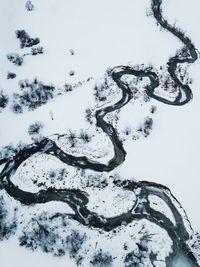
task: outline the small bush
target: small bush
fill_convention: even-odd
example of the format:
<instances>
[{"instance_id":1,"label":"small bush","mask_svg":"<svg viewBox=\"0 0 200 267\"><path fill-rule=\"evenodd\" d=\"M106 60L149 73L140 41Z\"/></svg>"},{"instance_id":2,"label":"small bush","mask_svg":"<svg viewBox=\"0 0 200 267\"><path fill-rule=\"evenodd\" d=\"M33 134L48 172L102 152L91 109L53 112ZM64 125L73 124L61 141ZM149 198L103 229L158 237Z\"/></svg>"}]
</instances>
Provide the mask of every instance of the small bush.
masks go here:
<instances>
[{"instance_id":1,"label":"small bush","mask_svg":"<svg viewBox=\"0 0 200 267\"><path fill-rule=\"evenodd\" d=\"M6 205L7 205L3 197L4 196L0 196L0 241L8 239L9 237L15 233L17 227L15 215L14 214L14 218L10 218L8 210L6 209Z\"/></svg>"},{"instance_id":2,"label":"small bush","mask_svg":"<svg viewBox=\"0 0 200 267\"><path fill-rule=\"evenodd\" d=\"M60 168L59 170L58 168L58 174L57 179L60 181L64 180L64 178L68 175L68 171L64 168Z\"/></svg>"},{"instance_id":3,"label":"small bush","mask_svg":"<svg viewBox=\"0 0 200 267\"><path fill-rule=\"evenodd\" d=\"M75 53L76 52L72 49L69 50L70 55L74 55Z\"/></svg>"},{"instance_id":4,"label":"small bush","mask_svg":"<svg viewBox=\"0 0 200 267\"><path fill-rule=\"evenodd\" d=\"M123 130L123 133L127 136L129 136L131 133L132 132L131 127L128 126L124 128L126 129Z\"/></svg>"},{"instance_id":5,"label":"small bush","mask_svg":"<svg viewBox=\"0 0 200 267\"><path fill-rule=\"evenodd\" d=\"M0 110L3 109L7 106L9 98L7 98L9 97L2 92L4 91L0 91Z\"/></svg>"},{"instance_id":6,"label":"small bush","mask_svg":"<svg viewBox=\"0 0 200 267\"><path fill-rule=\"evenodd\" d=\"M28 33L24 30L17 30L16 33L16 37L19 39L20 43L20 48L31 47L40 43L40 39L38 38L31 38Z\"/></svg>"},{"instance_id":7,"label":"small bush","mask_svg":"<svg viewBox=\"0 0 200 267\"><path fill-rule=\"evenodd\" d=\"M152 105L154 106L151 106L150 112L153 114L156 113L157 109L156 106Z\"/></svg>"},{"instance_id":8,"label":"small bush","mask_svg":"<svg viewBox=\"0 0 200 267\"><path fill-rule=\"evenodd\" d=\"M44 52L44 48L41 46L37 46L39 47L32 47L31 50L31 55L36 55L45 53Z\"/></svg>"},{"instance_id":9,"label":"small bush","mask_svg":"<svg viewBox=\"0 0 200 267\"><path fill-rule=\"evenodd\" d=\"M108 182L107 178L102 176L101 174L98 174L94 175L89 175L86 180L86 187L90 187L102 189L107 187L109 183Z\"/></svg>"},{"instance_id":10,"label":"small bush","mask_svg":"<svg viewBox=\"0 0 200 267\"><path fill-rule=\"evenodd\" d=\"M7 75L7 79L12 79L16 78L16 74L11 72L8 72Z\"/></svg>"},{"instance_id":11,"label":"small bush","mask_svg":"<svg viewBox=\"0 0 200 267\"><path fill-rule=\"evenodd\" d=\"M111 255L107 252L102 252L102 250L100 250L95 253L91 262L93 266L100 267L107 267L112 265L113 259L112 255Z\"/></svg>"},{"instance_id":12,"label":"small bush","mask_svg":"<svg viewBox=\"0 0 200 267\"><path fill-rule=\"evenodd\" d=\"M146 119L145 117L144 126L144 132L146 138L150 133L151 129L152 131L153 123L153 119L149 117L147 117Z\"/></svg>"},{"instance_id":13,"label":"small bush","mask_svg":"<svg viewBox=\"0 0 200 267\"><path fill-rule=\"evenodd\" d=\"M138 266L140 267L143 262L143 257L142 253L137 251L133 251L133 252L128 253L125 258L124 263L125 263L125 267L138 267Z\"/></svg>"},{"instance_id":14,"label":"small bush","mask_svg":"<svg viewBox=\"0 0 200 267\"><path fill-rule=\"evenodd\" d=\"M81 140L85 143L89 143L91 141L92 137L92 136L88 134L88 133L83 130L81 130L80 135Z\"/></svg>"},{"instance_id":15,"label":"small bush","mask_svg":"<svg viewBox=\"0 0 200 267\"><path fill-rule=\"evenodd\" d=\"M144 136L144 137L148 137L150 133L151 129L152 131L153 125L153 120L152 118L148 116L148 118L147 116L144 120L143 125L140 126L137 131L142 133Z\"/></svg>"},{"instance_id":16,"label":"small bush","mask_svg":"<svg viewBox=\"0 0 200 267\"><path fill-rule=\"evenodd\" d=\"M14 53L9 53L7 56L8 60L14 64L18 66L21 66L23 62L23 56L18 55L20 54Z\"/></svg>"},{"instance_id":17,"label":"small bush","mask_svg":"<svg viewBox=\"0 0 200 267\"><path fill-rule=\"evenodd\" d=\"M75 147L75 146L77 143L77 137L75 133L70 130L69 132L68 139L69 142L71 147Z\"/></svg>"},{"instance_id":18,"label":"small bush","mask_svg":"<svg viewBox=\"0 0 200 267\"><path fill-rule=\"evenodd\" d=\"M14 103L11 107L12 111L17 114L23 113L23 110L22 106L16 103Z\"/></svg>"},{"instance_id":19,"label":"small bush","mask_svg":"<svg viewBox=\"0 0 200 267\"><path fill-rule=\"evenodd\" d=\"M26 10L28 11L32 11L34 8L34 6L30 0L28 0L25 5Z\"/></svg>"},{"instance_id":20,"label":"small bush","mask_svg":"<svg viewBox=\"0 0 200 267\"><path fill-rule=\"evenodd\" d=\"M109 83L107 77L106 77L104 81L103 82L103 83L97 85L97 83L94 88L94 92L95 100L101 102L103 102L107 100L107 98L109 90L110 86L109 88Z\"/></svg>"},{"instance_id":21,"label":"small bush","mask_svg":"<svg viewBox=\"0 0 200 267\"><path fill-rule=\"evenodd\" d=\"M41 122L35 122L29 126L28 131L29 135L34 135L39 134L42 129L44 126Z\"/></svg>"},{"instance_id":22,"label":"small bush","mask_svg":"<svg viewBox=\"0 0 200 267\"><path fill-rule=\"evenodd\" d=\"M86 234L81 234L76 230L72 230L72 231L71 235L67 237L67 241L66 239L69 254L70 258L73 258L76 262L77 265L80 265L83 259L83 258L79 253L80 250L83 244L86 240Z\"/></svg>"},{"instance_id":23,"label":"small bush","mask_svg":"<svg viewBox=\"0 0 200 267\"><path fill-rule=\"evenodd\" d=\"M92 125L94 123L93 120L94 115L93 114L94 111L92 109L88 108L85 110L85 117L86 121L90 123Z\"/></svg>"},{"instance_id":24,"label":"small bush","mask_svg":"<svg viewBox=\"0 0 200 267\"><path fill-rule=\"evenodd\" d=\"M66 92L70 92L74 89L73 88L71 84L66 84L65 83L64 88Z\"/></svg>"},{"instance_id":25,"label":"small bush","mask_svg":"<svg viewBox=\"0 0 200 267\"><path fill-rule=\"evenodd\" d=\"M73 70L72 69L69 73L70 76L74 76L75 75L75 71Z\"/></svg>"}]
</instances>

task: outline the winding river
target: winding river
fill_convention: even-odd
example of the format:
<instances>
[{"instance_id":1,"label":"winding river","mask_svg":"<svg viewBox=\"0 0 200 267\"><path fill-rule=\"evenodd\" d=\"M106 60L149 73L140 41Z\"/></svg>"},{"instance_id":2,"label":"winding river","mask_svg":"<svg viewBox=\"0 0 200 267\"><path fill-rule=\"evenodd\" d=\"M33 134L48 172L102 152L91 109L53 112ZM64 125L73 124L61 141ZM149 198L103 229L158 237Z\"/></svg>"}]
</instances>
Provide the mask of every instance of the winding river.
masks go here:
<instances>
[{"instance_id":1,"label":"winding river","mask_svg":"<svg viewBox=\"0 0 200 267\"><path fill-rule=\"evenodd\" d=\"M41 141L30 145L22 150L11 159L1 159L0 164L5 164L0 176L0 184L10 196L26 205L30 205L52 201L60 201L65 203L73 209L74 214L66 214L71 218L88 227L100 228L105 231L110 231L119 226L124 222L129 223L135 220L145 219L157 225L167 231L168 234L173 242L173 252L166 260L167 267L176 267L180 266L195 267L199 266L187 243L190 237L187 228L180 212L181 206L168 188L162 185L146 181L138 182L124 181L115 184L125 190L133 191L140 188L140 192L134 205L131 210L124 214L118 216L107 218L91 211L87 209L88 197L83 191L70 189L60 190L52 189L42 190L36 193L25 192L12 183L11 178L21 164L30 157L39 152L45 153L56 157L64 163L79 168L93 170L99 172L110 172L125 161L126 153L120 140L114 127L104 119L107 114L121 108L129 102L133 97L131 89L122 79L124 75L131 75L139 77L147 77L149 80L149 84L145 89L148 96L157 100L165 104L179 106L186 104L192 99L192 92L189 85L183 84L181 80L176 76L176 71L179 64L196 62L198 56L195 47L192 42L184 33L170 25L163 16L162 11L162 0L151 0L151 6L154 17L161 27L167 30L180 40L187 52L187 56L176 55L168 60L167 65L168 72L177 86L178 90L177 97L173 100L169 100L156 94L155 90L160 84L159 78L157 74L149 69L143 70L136 70L128 66L118 66L113 68L111 72L111 76L121 91L121 99L117 102L110 106L104 107L95 111L96 125L101 128L110 139L113 145L114 152L114 156L106 165L92 160L84 156L77 157L64 152L50 138L45 138ZM162 213L151 208L149 201L150 194L156 196L162 199L170 209L175 219L175 223L173 223Z\"/></svg>"}]
</instances>

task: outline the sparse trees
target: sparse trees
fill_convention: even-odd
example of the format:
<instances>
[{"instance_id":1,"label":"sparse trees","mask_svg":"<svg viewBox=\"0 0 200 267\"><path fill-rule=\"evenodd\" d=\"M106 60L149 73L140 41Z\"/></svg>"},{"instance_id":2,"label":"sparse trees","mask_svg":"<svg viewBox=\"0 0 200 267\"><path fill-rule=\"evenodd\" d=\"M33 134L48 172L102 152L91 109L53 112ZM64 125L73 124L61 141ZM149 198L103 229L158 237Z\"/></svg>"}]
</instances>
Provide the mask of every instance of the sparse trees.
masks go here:
<instances>
[{"instance_id":1,"label":"sparse trees","mask_svg":"<svg viewBox=\"0 0 200 267\"><path fill-rule=\"evenodd\" d=\"M76 230L72 230L71 235L66 238L68 239L66 239L68 251L70 258L73 258L78 266L79 265L80 265L83 259L83 257L79 252L87 238L86 235L87 234L82 234L80 233Z\"/></svg>"},{"instance_id":2,"label":"sparse trees","mask_svg":"<svg viewBox=\"0 0 200 267\"><path fill-rule=\"evenodd\" d=\"M127 254L124 261L125 265L125 267L139 267L146 266L141 264L145 264L143 262L143 255L142 251L138 250L137 251L133 251Z\"/></svg>"},{"instance_id":3,"label":"sparse trees","mask_svg":"<svg viewBox=\"0 0 200 267\"><path fill-rule=\"evenodd\" d=\"M85 117L86 121L90 123L92 126L93 122L93 112L95 111L90 108L87 108L85 111Z\"/></svg>"},{"instance_id":4,"label":"sparse trees","mask_svg":"<svg viewBox=\"0 0 200 267\"><path fill-rule=\"evenodd\" d=\"M60 185L65 183L65 179L67 178L68 174L68 173L67 169L63 168L59 168L55 169L50 169L45 175L45 182L44 180L40 180L37 176L33 178L32 179L33 183L39 187L42 187L46 189L50 187L52 188L56 188ZM42 177L44 177L43 175Z\"/></svg>"},{"instance_id":5,"label":"sparse trees","mask_svg":"<svg viewBox=\"0 0 200 267\"><path fill-rule=\"evenodd\" d=\"M61 169L50 170L48 174L51 184L54 184L59 181L63 181L66 177L68 174L67 170L64 168L59 168Z\"/></svg>"},{"instance_id":6,"label":"sparse trees","mask_svg":"<svg viewBox=\"0 0 200 267\"><path fill-rule=\"evenodd\" d=\"M108 79L106 76L105 79L102 83L97 85L97 84L95 85L94 90L95 92L94 93L96 101L98 101L102 102L106 101L107 97L109 93L108 91L109 89L109 84Z\"/></svg>"},{"instance_id":7,"label":"sparse trees","mask_svg":"<svg viewBox=\"0 0 200 267\"><path fill-rule=\"evenodd\" d=\"M146 231L145 231L143 235L140 239L138 243L136 243L137 246L135 250L128 253L125 258L124 261L125 267L138 267L151 266L151 263L156 260L157 256L149 249L148 242L151 241L152 237L153 236Z\"/></svg>"},{"instance_id":8,"label":"sparse trees","mask_svg":"<svg viewBox=\"0 0 200 267\"><path fill-rule=\"evenodd\" d=\"M37 217L32 219L24 229L21 236L19 238L19 242L20 246L25 246L25 247L30 249L33 251L39 248L44 252L53 254L55 256L64 256L66 251L66 245L64 241L61 237L58 232L53 229L55 228L51 228L50 222L47 214L43 212L43 214Z\"/></svg>"},{"instance_id":9,"label":"sparse trees","mask_svg":"<svg viewBox=\"0 0 200 267\"><path fill-rule=\"evenodd\" d=\"M160 82L161 88L165 90L167 92L171 93L175 93L177 91L178 85L171 77L169 74L170 73L164 73L164 75L160 77Z\"/></svg>"},{"instance_id":10,"label":"sparse trees","mask_svg":"<svg viewBox=\"0 0 200 267\"><path fill-rule=\"evenodd\" d=\"M79 266L83 258L81 255L80 251L83 245L86 240L86 234L82 234L75 230L64 230L68 223L65 216L58 216L60 215L50 216L47 212L43 212L43 213L31 219L29 223L25 226L20 237L19 236L19 241L20 245L26 247L33 251L39 249L46 253L50 253L55 256L60 257L64 256L67 252L69 254L70 258L74 259Z\"/></svg>"},{"instance_id":11,"label":"sparse trees","mask_svg":"<svg viewBox=\"0 0 200 267\"><path fill-rule=\"evenodd\" d=\"M52 85L45 85L41 82L36 79L34 79L31 83L27 80L19 81L19 85L21 89L22 89L20 93L16 94L14 94L13 100L15 104L13 108L14 111L18 111L18 108L22 107L26 107L30 110L33 110L44 104L49 100L53 98L54 94L55 87Z\"/></svg>"},{"instance_id":12,"label":"sparse trees","mask_svg":"<svg viewBox=\"0 0 200 267\"><path fill-rule=\"evenodd\" d=\"M83 130L80 131L80 135L81 141L82 139L84 143L89 143L91 141L92 137L90 134Z\"/></svg>"}]
</instances>

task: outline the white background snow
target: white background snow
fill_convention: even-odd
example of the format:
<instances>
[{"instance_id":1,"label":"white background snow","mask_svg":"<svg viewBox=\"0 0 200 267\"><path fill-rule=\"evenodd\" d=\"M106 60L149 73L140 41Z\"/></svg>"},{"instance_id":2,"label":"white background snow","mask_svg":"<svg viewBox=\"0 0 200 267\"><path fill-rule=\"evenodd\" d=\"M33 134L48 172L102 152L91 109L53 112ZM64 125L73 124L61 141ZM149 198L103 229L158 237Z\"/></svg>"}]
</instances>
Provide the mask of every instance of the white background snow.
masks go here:
<instances>
[{"instance_id":1,"label":"white background snow","mask_svg":"<svg viewBox=\"0 0 200 267\"><path fill-rule=\"evenodd\" d=\"M22 79L31 79L35 77L44 82L60 86L67 82L82 81L93 75L94 80L102 76L108 67L112 67L123 64L152 63L156 66L165 65L169 57L175 54L176 50L181 47L181 43L170 33L160 31L153 18L146 17L146 9L150 7L150 0L32 0L35 7L33 12L27 12L25 8L26 0L0 0L0 88L10 94L17 89L17 80ZM158 109L154 122L154 128L149 138L126 143L127 158L123 165L117 170L123 178L134 177L138 180L148 180L161 183L169 187L185 209L195 230L200 231L199 209L200 195L200 166L199 162L200 144L200 123L199 119L200 109L200 62L198 61L189 68L189 72L194 81L192 88L194 97L192 101L182 107L172 107L152 100ZM21 115L16 115L8 108L0 114L0 146L19 141L32 142L27 134L27 129L31 122L43 120L45 124L44 135L49 135L56 132L63 133L69 128L74 130L87 127L84 117L84 110L89 106L93 106L93 92L94 81L78 88L73 92L56 98L34 112L27 112ZM8 241L0 243L0 265L6 267L23 267L27 266L60 267L69 266L66 258L57 259L39 252L32 253L20 247L13 238ZM175 23L186 31L198 49L200 46L199 24L200 20L199 14L200 6L200 0L166 0L163 5L164 15L170 22ZM7 60L6 54L10 52L22 53L14 32L18 29L25 29L32 37L39 37L45 50L45 54L34 57L29 56L25 57L24 64L20 67L15 66ZM17 73L17 79L11 80L6 80L7 70ZM135 114L127 114L133 125ZM51 121L50 114L52 110L56 120ZM75 76L69 77L70 70L75 70ZM71 56L69 52L71 48L75 50L75 55Z\"/></svg>"}]
</instances>

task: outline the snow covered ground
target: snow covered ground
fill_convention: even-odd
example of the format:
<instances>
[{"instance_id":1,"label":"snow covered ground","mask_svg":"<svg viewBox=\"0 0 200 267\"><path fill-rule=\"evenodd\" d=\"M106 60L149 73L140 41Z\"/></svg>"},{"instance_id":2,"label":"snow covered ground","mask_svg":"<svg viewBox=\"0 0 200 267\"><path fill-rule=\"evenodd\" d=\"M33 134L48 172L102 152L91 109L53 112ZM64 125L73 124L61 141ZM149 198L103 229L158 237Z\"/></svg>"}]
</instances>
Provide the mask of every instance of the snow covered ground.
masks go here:
<instances>
[{"instance_id":1,"label":"snow covered ground","mask_svg":"<svg viewBox=\"0 0 200 267\"><path fill-rule=\"evenodd\" d=\"M42 135L50 136L56 133L63 134L70 129L78 132L81 128L92 133L93 127L85 119L85 109L90 108L95 108L94 93L94 86L104 75L108 68L120 65L137 64L153 65L158 68L166 63L181 45L175 37L166 31L162 31L157 27L153 18L146 16L146 11L150 6L150 0L137 1L133 0L112 0L108 1L80 0L32 0L35 9L29 13L25 8L26 0L0 0L0 34L1 38L0 47L0 87L12 100L13 94L20 91L18 81L26 79L32 80L36 77L45 84L53 84L58 90L68 83L76 84L80 81L84 84L76 88L71 92L63 93L33 111L27 111L22 114L12 113L10 101L0 114L0 146L5 146L11 143L17 144L21 141L25 143L32 143L31 137L28 133L28 126L37 120L43 123ZM186 211L194 229L200 232L200 223L198 211L198 204L200 200L199 187L200 164L198 159L200 147L199 137L200 133L199 115L200 109L200 83L199 72L200 62L198 61L189 67L189 73L193 80L192 88L193 92L193 100L186 105L179 107L168 106L154 100L141 106L129 104L120 112L118 127L122 129L127 126L138 127L140 121L150 115L150 106L154 105L158 108L153 118L154 122L152 130L148 138L141 138L137 140L127 139L124 143L124 147L127 152L126 162L115 170L123 179L132 178L139 180L146 180L160 183L169 187ZM11 267L14 263L15 267L34 266L62 267L66 266L73 267L74 263L65 257L60 259L38 252L33 253L18 246L14 237L6 241L0 242L0 257L2 266ZM200 37L198 32L200 4L198 0L164 0L164 15L172 25L175 21L191 38L197 48L200 48ZM6 55L12 52L21 54L30 52L30 48L20 49L18 40L15 35L15 30L24 29L33 37L40 37L40 43L44 48L44 54L33 56L29 55L25 56L22 66L16 66L9 62ZM112 147L101 132L96 134L94 142L103 162L112 156ZM6 78L8 71L16 73L17 77L11 80ZM32 185L26 179L32 175L26 177L24 185L18 182L21 188ZM84 152L89 156L92 150ZM69 75L71 71L75 72L74 76ZM121 202L118 212L123 208ZM98 203L99 195L95 193ZM87 82L88 77L94 78ZM75 52L72 56L71 49ZM41 171L44 166L39 166ZM101 212L105 212L103 206ZM71 176L75 175L72 170Z\"/></svg>"}]
</instances>

